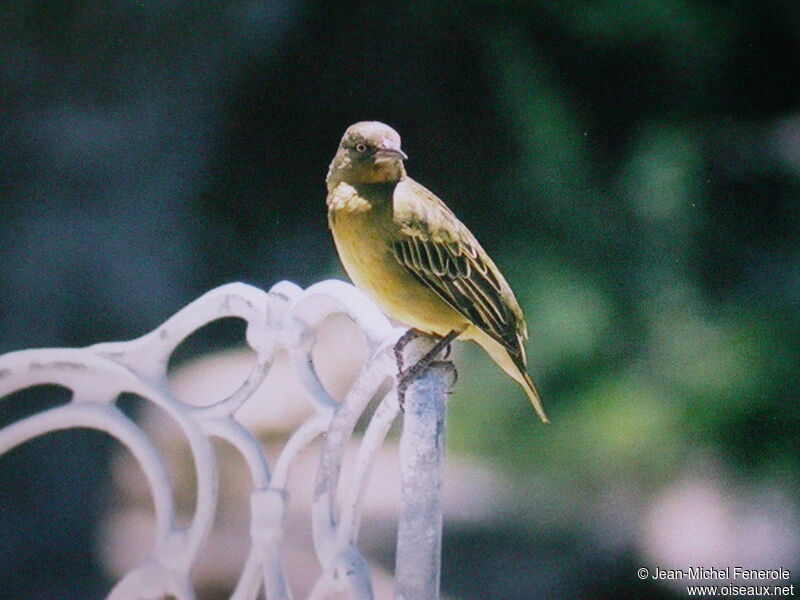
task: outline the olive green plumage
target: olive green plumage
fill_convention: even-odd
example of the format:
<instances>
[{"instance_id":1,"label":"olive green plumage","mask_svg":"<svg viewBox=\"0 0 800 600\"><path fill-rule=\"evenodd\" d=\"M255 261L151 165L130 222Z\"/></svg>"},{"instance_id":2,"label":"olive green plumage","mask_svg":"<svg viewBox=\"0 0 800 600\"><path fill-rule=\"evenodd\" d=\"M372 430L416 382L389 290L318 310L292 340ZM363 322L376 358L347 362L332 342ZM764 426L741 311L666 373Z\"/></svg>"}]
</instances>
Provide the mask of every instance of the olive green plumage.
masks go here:
<instances>
[{"instance_id":1,"label":"olive green plumage","mask_svg":"<svg viewBox=\"0 0 800 600\"><path fill-rule=\"evenodd\" d=\"M527 330L522 311L510 287L494 263L471 233L438 197L406 174L403 161L407 157L401 149L399 135L389 126L376 122L361 122L349 127L330 166L327 179L329 223L342 263L355 285L375 300L389 316L422 332L443 336L452 331L460 331L460 338L477 342L513 378L522 386L542 420L547 422L538 393L527 371L524 346Z\"/></svg>"}]
</instances>

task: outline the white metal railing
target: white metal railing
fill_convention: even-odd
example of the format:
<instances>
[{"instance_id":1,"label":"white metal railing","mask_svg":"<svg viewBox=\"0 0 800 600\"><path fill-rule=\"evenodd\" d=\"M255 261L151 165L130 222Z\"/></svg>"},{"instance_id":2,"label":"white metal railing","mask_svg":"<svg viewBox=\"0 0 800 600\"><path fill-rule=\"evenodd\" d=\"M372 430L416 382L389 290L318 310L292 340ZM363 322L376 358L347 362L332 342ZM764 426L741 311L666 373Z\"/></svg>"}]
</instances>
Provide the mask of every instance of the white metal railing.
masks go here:
<instances>
[{"instance_id":1,"label":"white metal railing","mask_svg":"<svg viewBox=\"0 0 800 600\"><path fill-rule=\"evenodd\" d=\"M293 598L282 561L287 480L295 457L314 440L323 435L311 514L314 551L322 571L308 598L316 600L346 591L353 600L374 598L368 566L358 547L361 507L375 455L400 412L393 386L384 385L397 371L393 347L404 330L393 327L383 314L352 285L330 279L303 290L290 282L278 283L268 292L240 283L222 285L189 304L152 332L131 341L104 343L88 347L23 350L0 356L0 398L31 386L55 383L73 392L68 403L21 419L0 430L0 456L16 446L48 432L79 427L103 430L122 442L142 468L153 499L156 521L155 541L147 557L119 580L108 596L115 600L173 596L179 600L196 598L189 574L212 530L218 502L217 456L210 440L220 437L241 452L252 479L249 551L231 599L254 599L264 592L269 600ZM395 598L409 600L438 598L442 518L440 498L447 369L431 368L407 390L400 446L401 498L397 541ZM204 325L227 316L246 320L246 342L256 352L256 361L246 380L233 394L209 406L192 406L176 398L168 385L167 368L171 354L184 339ZM279 349L285 350L314 410L288 440L273 465L269 465L260 441L232 416L264 380ZM191 452L197 474L195 511L187 527L177 527L173 487L163 458L145 432L114 404L122 393L132 393L160 407L178 424ZM316 333L324 320L333 314L346 314L366 337L368 360L341 403L334 400L319 380L312 356ZM373 397L386 389L362 437L348 488L339 490L344 451L362 414ZM432 342L424 338L407 349L406 365L423 354Z\"/></svg>"}]
</instances>

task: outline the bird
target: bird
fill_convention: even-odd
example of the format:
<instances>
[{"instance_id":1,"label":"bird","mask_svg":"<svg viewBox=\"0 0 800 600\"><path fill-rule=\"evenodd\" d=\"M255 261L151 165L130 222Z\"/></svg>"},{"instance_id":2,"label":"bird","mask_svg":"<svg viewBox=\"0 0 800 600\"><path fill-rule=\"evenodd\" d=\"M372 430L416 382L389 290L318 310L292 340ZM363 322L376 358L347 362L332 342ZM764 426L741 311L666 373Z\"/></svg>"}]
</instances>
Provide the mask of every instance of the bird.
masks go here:
<instances>
[{"instance_id":1,"label":"bird","mask_svg":"<svg viewBox=\"0 0 800 600\"><path fill-rule=\"evenodd\" d=\"M361 121L346 129L326 176L328 222L340 260L354 285L372 299L392 319L410 327L395 349L403 388L455 339L475 341L513 379L522 387L541 421L548 422L539 393L528 370L524 343L528 335L523 312L509 284L473 234L435 194L407 175L404 162L408 157L402 148L400 135L392 127L377 121ZM422 334L438 338L438 343L414 367L402 372L400 344Z\"/></svg>"}]
</instances>

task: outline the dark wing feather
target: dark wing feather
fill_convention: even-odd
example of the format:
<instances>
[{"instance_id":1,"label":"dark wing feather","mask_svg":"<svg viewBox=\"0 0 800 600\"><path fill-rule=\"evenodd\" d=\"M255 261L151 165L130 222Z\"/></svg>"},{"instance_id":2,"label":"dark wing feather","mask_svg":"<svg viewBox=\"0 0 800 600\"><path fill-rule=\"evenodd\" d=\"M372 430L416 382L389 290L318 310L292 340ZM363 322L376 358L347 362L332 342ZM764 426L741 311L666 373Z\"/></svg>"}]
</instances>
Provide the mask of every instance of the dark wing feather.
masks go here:
<instances>
[{"instance_id":1,"label":"dark wing feather","mask_svg":"<svg viewBox=\"0 0 800 600\"><path fill-rule=\"evenodd\" d=\"M393 200L394 221L400 228L401 235L393 247L395 257L421 282L433 290L452 307L493 338L505 346L518 364L524 368L525 362L523 341L527 336L526 325L520 308L509 286L495 265L471 233L434 194L410 178L405 178L396 187Z\"/></svg>"}]
</instances>

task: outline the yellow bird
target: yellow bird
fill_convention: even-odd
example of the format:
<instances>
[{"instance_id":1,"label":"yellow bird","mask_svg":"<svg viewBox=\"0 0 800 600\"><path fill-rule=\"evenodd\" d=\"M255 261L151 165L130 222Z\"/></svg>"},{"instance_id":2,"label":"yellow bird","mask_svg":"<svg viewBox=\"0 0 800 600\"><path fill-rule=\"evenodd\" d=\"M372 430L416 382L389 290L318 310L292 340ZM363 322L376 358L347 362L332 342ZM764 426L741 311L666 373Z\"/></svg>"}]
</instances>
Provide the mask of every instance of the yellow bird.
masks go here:
<instances>
[{"instance_id":1,"label":"yellow bird","mask_svg":"<svg viewBox=\"0 0 800 600\"><path fill-rule=\"evenodd\" d=\"M394 129L380 122L359 122L348 128L331 163L326 180L329 223L341 261L354 284L369 296L392 318L411 327L410 335L420 333L437 336L442 340L421 360L429 362L455 338L476 341L502 369L522 386L541 419L548 423L537 389L527 371L524 343L527 338L527 330L522 311L508 283L474 236L438 197L406 174L400 136ZM419 364L400 374L406 383L421 371Z\"/></svg>"}]
</instances>

